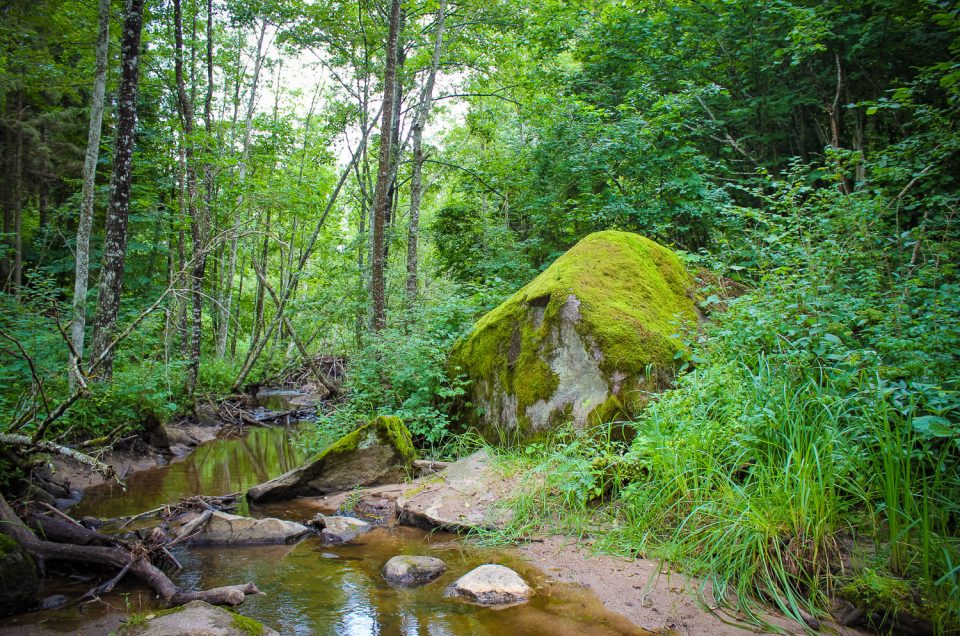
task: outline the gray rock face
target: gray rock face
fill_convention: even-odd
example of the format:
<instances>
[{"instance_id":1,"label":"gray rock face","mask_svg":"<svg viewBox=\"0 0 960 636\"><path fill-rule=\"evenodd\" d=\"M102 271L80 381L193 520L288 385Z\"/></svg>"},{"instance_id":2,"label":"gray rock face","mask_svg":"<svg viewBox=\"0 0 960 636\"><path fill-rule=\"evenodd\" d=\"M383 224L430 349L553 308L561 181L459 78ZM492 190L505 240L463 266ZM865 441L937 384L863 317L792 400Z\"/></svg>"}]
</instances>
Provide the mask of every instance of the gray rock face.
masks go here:
<instances>
[{"instance_id":1,"label":"gray rock face","mask_svg":"<svg viewBox=\"0 0 960 636\"><path fill-rule=\"evenodd\" d=\"M449 597L461 597L478 604L485 605L496 605L517 603L525 601L533 595L534 591L517 573L506 567L493 564L487 564L478 567L464 575L447 588L445 595Z\"/></svg>"},{"instance_id":2,"label":"gray rock face","mask_svg":"<svg viewBox=\"0 0 960 636\"><path fill-rule=\"evenodd\" d=\"M410 471L415 457L410 433L399 419L394 417L380 417L375 420L345 436L309 460L302 466L272 480L251 488L247 493L247 498L254 503L287 499L299 496L313 496L350 490L356 487L399 482Z\"/></svg>"},{"instance_id":3,"label":"gray rock face","mask_svg":"<svg viewBox=\"0 0 960 636\"><path fill-rule=\"evenodd\" d=\"M277 632L254 620L201 601L193 601L176 611L150 619L145 626L123 628L120 633L126 636L182 636L186 634L193 636L248 636L253 633L261 634L265 636L280 636Z\"/></svg>"},{"instance_id":4,"label":"gray rock face","mask_svg":"<svg viewBox=\"0 0 960 636\"><path fill-rule=\"evenodd\" d=\"M39 586L39 579L33 559L18 542L0 532L0 616L23 612L35 604L34 596Z\"/></svg>"},{"instance_id":5,"label":"gray rock face","mask_svg":"<svg viewBox=\"0 0 960 636\"><path fill-rule=\"evenodd\" d=\"M213 513L205 529L192 542L200 544L279 544L291 542L309 533L310 529L299 523L272 518L258 519L230 514L218 511Z\"/></svg>"},{"instance_id":6,"label":"gray rock face","mask_svg":"<svg viewBox=\"0 0 960 636\"><path fill-rule=\"evenodd\" d=\"M336 516L327 516L319 513L312 521L310 525L321 529L321 535L327 542L336 544L350 541L371 530L373 526L369 523L352 517Z\"/></svg>"},{"instance_id":7,"label":"gray rock face","mask_svg":"<svg viewBox=\"0 0 960 636\"><path fill-rule=\"evenodd\" d=\"M396 500L400 513L400 523L427 529L439 528L451 531L466 531L477 528L502 528L509 519L510 510L496 508L494 504L513 490L515 484L503 478L492 465L491 459L486 451L480 451L456 462L435 476L422 478L415 483L416 487L407 490Z\"/></svg>"},{"instance_id":8,"label":"gray rock face","mask_svg":"<svg viewBox=\"0 0 960 636\"><path fill-rule=\"evenodd\" d=\"M446 570L446 565L441 559L433 557L400 555L391 558L385 565L382 571L384 578L389 582L397 585L410 586L417 586L431 582L443 574Z\"/></svg>"}]
</instances>

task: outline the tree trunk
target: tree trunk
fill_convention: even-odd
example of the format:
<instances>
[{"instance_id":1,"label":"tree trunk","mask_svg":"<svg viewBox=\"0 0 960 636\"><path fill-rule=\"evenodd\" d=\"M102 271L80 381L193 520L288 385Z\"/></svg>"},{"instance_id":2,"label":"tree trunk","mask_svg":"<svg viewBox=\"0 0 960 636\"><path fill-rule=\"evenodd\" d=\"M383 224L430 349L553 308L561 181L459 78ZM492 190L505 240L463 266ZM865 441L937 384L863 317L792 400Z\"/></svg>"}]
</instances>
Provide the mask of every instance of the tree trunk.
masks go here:
<instances>
[{"instance_id":1,"label":"tree trunk","mask_svg":"<svg viewBox=\"0 0 960 636\"><path fill-rule=\"evenodd\" d=\"M400 12L400 0L391 0L391 4L386 65L384 77L384 97L382 113L378 169L374 198L372 232L372 270L371 274L372 320L372 330L377 333L386 327L385 276L386 262L384 249L385 243L385 219L389 201L389 185L391 169L392 125L392 114L394 110L396 71L398 52Z\"/></svg>"},{"instance_id":2,"label":"tree trunk","mask_svg":"<svg viewBox=\"0 0 960 636\"><path fill-rule=\"evenodd\" d=\"M243 189L245 184L253 119L257 89L264 56L263 47L267 23L264 19L258 38L257 49L255 57L252 81L246 111L243 144L238 169L239 191L235 208L237 212L242 214L244 199ZM232 287L233 281L236 274L236 259L238 247L238 237L232 236L231 241L229 262L222 303L222 314L220 326L220 331L217 335L216 351L217 357L225 356L231 319ZM239 93L239 80L236 88ZM232 351L236 350L231 346Z\"/></svg>"},{"instance_id":3,"label":"tree trunk","mask_svg":"<svg viewBox=\"0 0 960 636\"><path fill-rule=\"evenodd\" d=\"M106 217L106 226L97 305L94 323L93 356L98 357L106 351L111 341L118 316L126 250L127 230L132 174L132 160L136 122L136 105L139 75L139 53L145 0L128 0L121 39L121 77L119 89L118 112L110 201ZM112 375L112 350L101 367L102 378L109 379Z\"/></svg>"},{"instance_id":4,"label":"tree trunk","mask_svg":"<svg viewBox=\"0 0 960 636\"><path fill-rule=\"evenodd\" d=\"M406 297L408 309L412 308L417 292L418 262L419 221L420 206L423 192L422 170L424 161L422 141L425 125L431 109L432 97L436 74L439 67L443 44L443 33L446 14L447 0L441 0L438 12L434 45L430 68L418 104L412 128L412 149L413 157L407 249L407 264Z\"/></svg>"},{"instance_id":5,"label":"tree trunk","mask_svg":"<svg viewBox=\"0 0 960 636\"><path fill-rule=\"evenodd\" d=\"M193 134L194 118L192 100L186 90L183 66L183 33L181 0L173 0L174 16L175 54L175 74L178 102L182 125L185 163L187 214L191 221L192 256L190 281L191 285L192 315L189 353L185 384L186 394L192 396L195 388L200 366L202 315L202 288L206 259L204 249L204 222L203 215L196 204L196 170Z\"/></svg>"}]
</instances>

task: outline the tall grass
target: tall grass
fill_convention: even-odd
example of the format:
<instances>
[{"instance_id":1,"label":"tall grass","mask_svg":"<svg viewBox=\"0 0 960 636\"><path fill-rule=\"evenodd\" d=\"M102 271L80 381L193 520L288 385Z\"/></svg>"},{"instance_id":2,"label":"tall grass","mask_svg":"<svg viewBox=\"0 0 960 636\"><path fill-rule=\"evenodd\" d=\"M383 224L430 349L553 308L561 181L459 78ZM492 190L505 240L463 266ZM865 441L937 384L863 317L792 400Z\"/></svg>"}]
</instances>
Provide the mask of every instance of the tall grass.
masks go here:
<instances>
[{"instance_id":1,"label":"tall grass","mask_svg":"<svg viewBox=\"0 0 960 636\"><path fill-rule=\"evenodd\" d=\"M899 412L873 382L858 391L839 396L824 379L762 361L755 365L732 362L692 372L633 424L636 435L629 447L598 429L560 436L526 448L501 452L506 466L526 472L523 482L533 485L513 501L515 522L507 529L484 539L499 542L547 530L597 538L601 550L668 560L710 584L714 602L734 608L762 623L757 601L769 602L794 619L827 618L832 596L852 594L855 603L876 605L867 609L921 614L944 629L960 622L950 603L958 598L957 477L948 467L951 450L937 450L911 428L911 413ZM870 594L856 593L864 572L871 576ZM900 589L903 582L914 595L894 595L883 588Z\"/></svg>"}]
</instances>

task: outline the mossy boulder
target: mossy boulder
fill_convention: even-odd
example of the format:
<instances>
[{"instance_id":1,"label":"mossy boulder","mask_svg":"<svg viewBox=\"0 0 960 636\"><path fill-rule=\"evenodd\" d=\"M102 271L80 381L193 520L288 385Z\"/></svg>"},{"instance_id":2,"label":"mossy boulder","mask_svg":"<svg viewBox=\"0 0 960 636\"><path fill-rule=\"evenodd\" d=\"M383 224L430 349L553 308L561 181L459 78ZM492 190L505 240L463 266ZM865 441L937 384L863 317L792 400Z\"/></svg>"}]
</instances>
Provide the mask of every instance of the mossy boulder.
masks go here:
<instances>
[{"instance_id":1,"label":"mossy boulder","mask_svg":"<svg viewBox=\"0 0 960 636\"><path fill-rule=\"evenodd\" d=\"M0 616L4 616L22 612L31 608L35 603L35 595L39 586L39 579L36 567L32 558L19 543L6 534L0 533Z\"/></svg>"},{"instance_id":2,"label":"mossy boulder","mask_svg":"<svg viewBox=\"0 0 960 636\"><path fill-rule=\"evenodd\" d=\"M674 375L677 353L684 341L675 335L696 328L698 316L694 301L694 281L675 252L636 233L605 231L588 235L504 303L480 319L468 335L454 346L450 360L452 373L464 373L471 382L462 415L491 442L506 443L531 439L568 422L578 427L598 422L608 422L634 413L646 403L648 393L664 387Z\"/></svg>"},{"instance_id":3,"label":"mossy boulder","mask_svg":"<svg viewBox=\"0 0 960 636\"><path fill-rule=\"evenodd\" d=\"M185 605L168 610L158 611L140 619L135 624L131 621L119 631L124 636L180 636L187 634L194 636L278 636L278 632L265 626L258 621L235 612L200 601L193 601Z\"/></svg>"},{"instance_id":4,"label":"mossy boulder","mask_svg":"<svg viewBox=\"0 0 960 636\"><path fill-rule=\"evenodd\" d=\"M397 482L409 474L416 456L410 432L399 418L382 416L353 431L314 456L301 466L281 476L252 488L247 493L247 498L254 503L294 498L298 496L312 496L344 491L357 487Z\"/></svg>"}]
</instances>

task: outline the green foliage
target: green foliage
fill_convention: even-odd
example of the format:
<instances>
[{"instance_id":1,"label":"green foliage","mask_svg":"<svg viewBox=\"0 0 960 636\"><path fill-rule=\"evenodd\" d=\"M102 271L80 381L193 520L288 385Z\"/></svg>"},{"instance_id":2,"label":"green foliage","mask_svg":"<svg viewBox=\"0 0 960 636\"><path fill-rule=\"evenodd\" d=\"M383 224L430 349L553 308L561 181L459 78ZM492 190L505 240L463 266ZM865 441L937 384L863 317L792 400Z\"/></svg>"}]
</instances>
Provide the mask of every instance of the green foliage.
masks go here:
<instances>
[{"instance_id":1,"label":"green foliage","mask_svg":"<svg viewBox=\"0 0 960 636\"><path fill-rule=\"evenodd\" d=\"M749 279L751 292L726 302L727 312L716 314L694 356L698 364L633 423L635 434L628 453L618 453L594 434L537 450L532 472L546 475L542 489L514 503L539 521L524 518L524 533L536 522L579 533L587 524L602 528L601 544L611 551L665 558L711 581L717 601L735 599L740 609L758 618L750 599L764 598L792 616L823 614L831 596L855 586L838 575L842 561L861 564L852 574L860 580L879 568L895 575L896 587L923 601L894 607L923 616L945 631L960 624L955 608L960 541L955 523L960 514L960 383L955 326L960 320L955 263L959 245L954 227L940 220L956 207L956 198L943 192L924 201L904 195L903 188L864 187L848 194L833 186L817 187L816 182L831 181L830 172L796 165L791 173L751 192L765 207L729 209L741 230L717 260L727 273ZM900 207L913 208L919 224L904 232ZM892 152L876 168L881 172L905 158ZM877 548L863 555L858 537L867 537ZM858 601L875 586L859 590L851 599Z\"/></svg>"},{"instance_id":2,"label":"green foliage","mask_svg":"<svg viewBox=\"0 0 960 636\"><path fill-rule=\"evenodd\" d=\"M448 432L452 401L463 394L463 380L447 375L447 357L450 347L461 333L473 307L458 296L451 296L436 304L426 304L404 316L402 324L390 327L366 341L365 346L352 357L345 386L348 402L320 418L318 428L328 436L351 430L357 422L382 414L396 415L402 419L412 433L418 445L439 443Z\"/></svg>"}]
</instances>

